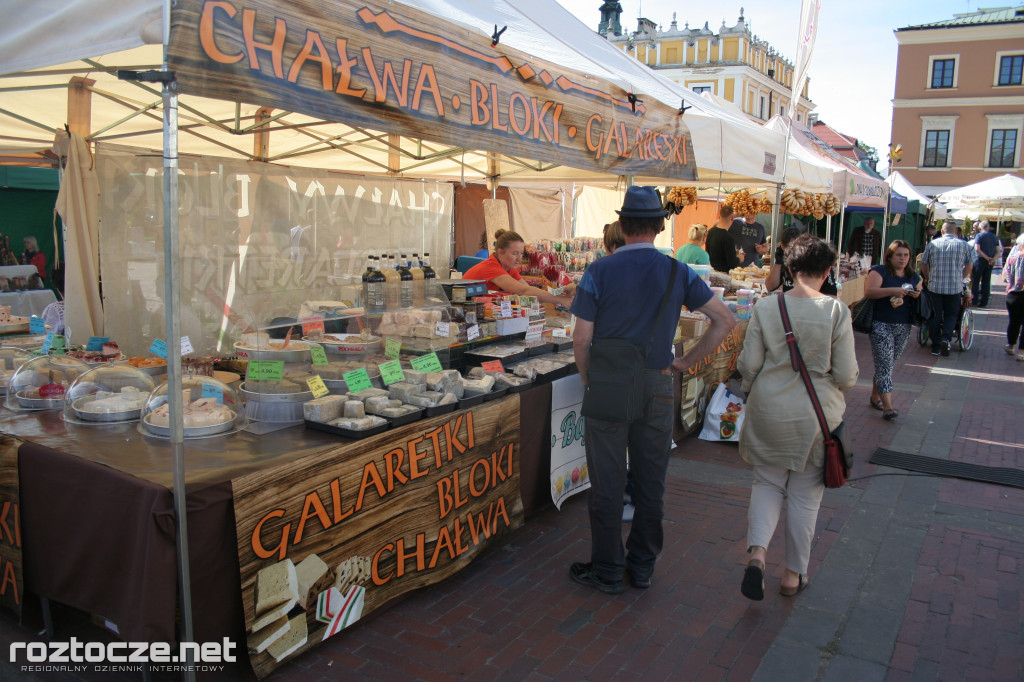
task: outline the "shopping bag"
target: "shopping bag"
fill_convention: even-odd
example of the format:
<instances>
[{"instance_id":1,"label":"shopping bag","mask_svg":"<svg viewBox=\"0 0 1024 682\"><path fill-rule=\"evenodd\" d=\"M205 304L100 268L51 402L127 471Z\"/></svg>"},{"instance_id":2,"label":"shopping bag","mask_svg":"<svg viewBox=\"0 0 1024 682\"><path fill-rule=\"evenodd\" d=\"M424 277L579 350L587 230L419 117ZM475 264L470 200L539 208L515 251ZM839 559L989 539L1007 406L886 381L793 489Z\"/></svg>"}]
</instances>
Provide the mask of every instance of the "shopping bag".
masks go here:
<instances>
[{"instance_id":1,"label":"shopping bag","mask_svg":"<svg viewBox=\"0 0 1024 682\"><path fill-rule=\"evenodd\" d=\"M704 426L698 438L705 440L720 442L726 441L735 442L739 441L740 429L745 413L745 400L740 396L729 391L727 385L723 382L718 385L705 411Z\"/></svg>"},{"instance_id":2,"label":"shopping bag","mask_svg":"<svg viewBox=\"0 0 1024 682\"><path fill-rule=\"evenodd\" d=\"M917 299L914 299L915 306L913 318L916 325L925 325L931 318L933 314L930 295L926 289L923 289Z\"/></svg>"},{"instance_id":3,"label":"shopping bag","mask_svg":"<svg viewBox=\"0 0 1024 682\"><path fill-rule=\"evenodd\" d=\"M870 334L872 330L874 306L874 300L865 296L851 307L851 320L854 331L862 333Z\"/></svg>"}]
</instances>

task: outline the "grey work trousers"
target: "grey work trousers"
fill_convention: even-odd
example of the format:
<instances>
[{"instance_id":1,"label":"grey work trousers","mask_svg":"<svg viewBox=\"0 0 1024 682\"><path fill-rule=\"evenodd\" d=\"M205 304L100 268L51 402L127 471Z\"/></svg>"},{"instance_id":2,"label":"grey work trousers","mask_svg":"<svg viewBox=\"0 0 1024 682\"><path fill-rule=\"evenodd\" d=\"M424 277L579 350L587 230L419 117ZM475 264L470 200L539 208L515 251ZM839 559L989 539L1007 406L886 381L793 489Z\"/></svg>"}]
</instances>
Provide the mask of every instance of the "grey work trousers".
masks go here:
<instances>
[{"instance_id":1,"label":"grey work trousers","mask_svg":"<svg viewBox=\"0 0 1024 682\"><path fill-rule=\"evenodd\" d=\"M630 422L615 422L587 418L585 428L585 446L591 484L588 496L592 543L591 560L598 575L605 580L620 580L624 569L628 567L634 578L649 578L653 572L655 561L663 546L664 491L672 434L673 388L671 370L645 370L645 408L643 418ZM626 481L626 459L627 447L635 494L635 511L625 549L622 540L623 493Z\"/></svg>"}]
</instances>

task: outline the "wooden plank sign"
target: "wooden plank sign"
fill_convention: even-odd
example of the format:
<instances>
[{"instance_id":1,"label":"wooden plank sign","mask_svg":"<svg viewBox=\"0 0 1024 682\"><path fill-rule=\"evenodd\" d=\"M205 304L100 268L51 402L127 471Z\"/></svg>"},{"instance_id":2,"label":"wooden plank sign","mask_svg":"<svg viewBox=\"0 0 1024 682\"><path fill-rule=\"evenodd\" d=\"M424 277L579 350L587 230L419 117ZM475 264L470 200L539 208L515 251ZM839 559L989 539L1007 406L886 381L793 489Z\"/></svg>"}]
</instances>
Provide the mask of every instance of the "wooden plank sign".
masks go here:
<instances>
[{"instance_id":1,"label":"wooden plank sign","mask_svg":"<svg viewBox=\"0 0 1024 682\"><path fill-rule=\"evenodd\" d=\"M410 424L354 443L232 480L242 593L250 659L257 676L263 678L282 663L344 629L397 596L441 580L463 568L492 541L523 524L519 477L519 395Z\"/></svg>"},{"instance_id":2,"label":"wooden plank sign","mask_svg":"<svg viewBox=\"0 0 1024 682\"><path fill-rule=\"evenodd\" d=\"M609 175L639 175L684 181L696 179L692 143L684 119L675 108L588 73L578 72L509 47L504 41L493 46L487 34L404 4L338 0L327 3L311 0L178 0L172 10L169 61L182 93L273 107L374 130L570 166Z\"/></svg>"},{"instance_id":3,"label":"wooden plank sign","mask_svg":"<svg viewBox=\"0 0 1024 682\"><path fill-rule=\"evenodd\" d=\"M20 530L20 493L18 469L18 453L22 441L0 433L0 604L10 609L20 617L23 600L22 554Z\"/></svg>"}]
</instances>

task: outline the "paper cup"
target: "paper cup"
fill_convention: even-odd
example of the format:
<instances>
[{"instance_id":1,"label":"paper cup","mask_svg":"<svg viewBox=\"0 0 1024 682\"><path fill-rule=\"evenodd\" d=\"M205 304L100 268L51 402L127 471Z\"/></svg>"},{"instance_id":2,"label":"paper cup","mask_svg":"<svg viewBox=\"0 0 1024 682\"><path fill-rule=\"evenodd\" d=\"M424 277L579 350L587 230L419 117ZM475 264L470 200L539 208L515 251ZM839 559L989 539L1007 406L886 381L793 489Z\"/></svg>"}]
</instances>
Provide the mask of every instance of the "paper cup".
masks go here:
<instances>
[{"instance_id":1,"label":"paper cup","mask_svg":"<svg viewBox=\"0 0 1024 682\"><path fill-rule=\"evenodd\" d=\"M724 300L724 294L725 290L724 287L710 287L711 290L716 297L720 300Z\"/></svg>"},{"instance_id":2,"label":"paper cup","mask_svg":"<svg viewBox=\"0 0 1024 682\"><path fill-rule=\"evenodd\" d=\"M739 289L737 292L737 303L741 305L750 305L753 300L754 291L751 289Z\"/></svg>"}]
</instances>

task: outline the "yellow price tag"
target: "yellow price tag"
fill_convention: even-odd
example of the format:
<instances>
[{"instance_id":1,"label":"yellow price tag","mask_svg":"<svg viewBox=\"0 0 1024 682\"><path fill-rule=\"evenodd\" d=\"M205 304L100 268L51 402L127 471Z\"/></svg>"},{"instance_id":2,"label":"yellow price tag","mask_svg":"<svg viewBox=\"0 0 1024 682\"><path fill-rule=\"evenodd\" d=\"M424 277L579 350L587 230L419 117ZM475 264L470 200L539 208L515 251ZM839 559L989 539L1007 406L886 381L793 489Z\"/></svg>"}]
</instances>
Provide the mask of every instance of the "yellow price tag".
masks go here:
<instances>
[{"instance_id":1,"label":"yellow price tag","mask_svg":"<svg viewBox=\"0 0 1024 682\"><path fill-rule=\"evenodd\" d=\"M314 398L318 398L328 394L330 392L319 375L317 375L307 380L308 385L313 394Z\"/></svg>"}]
</instances>

